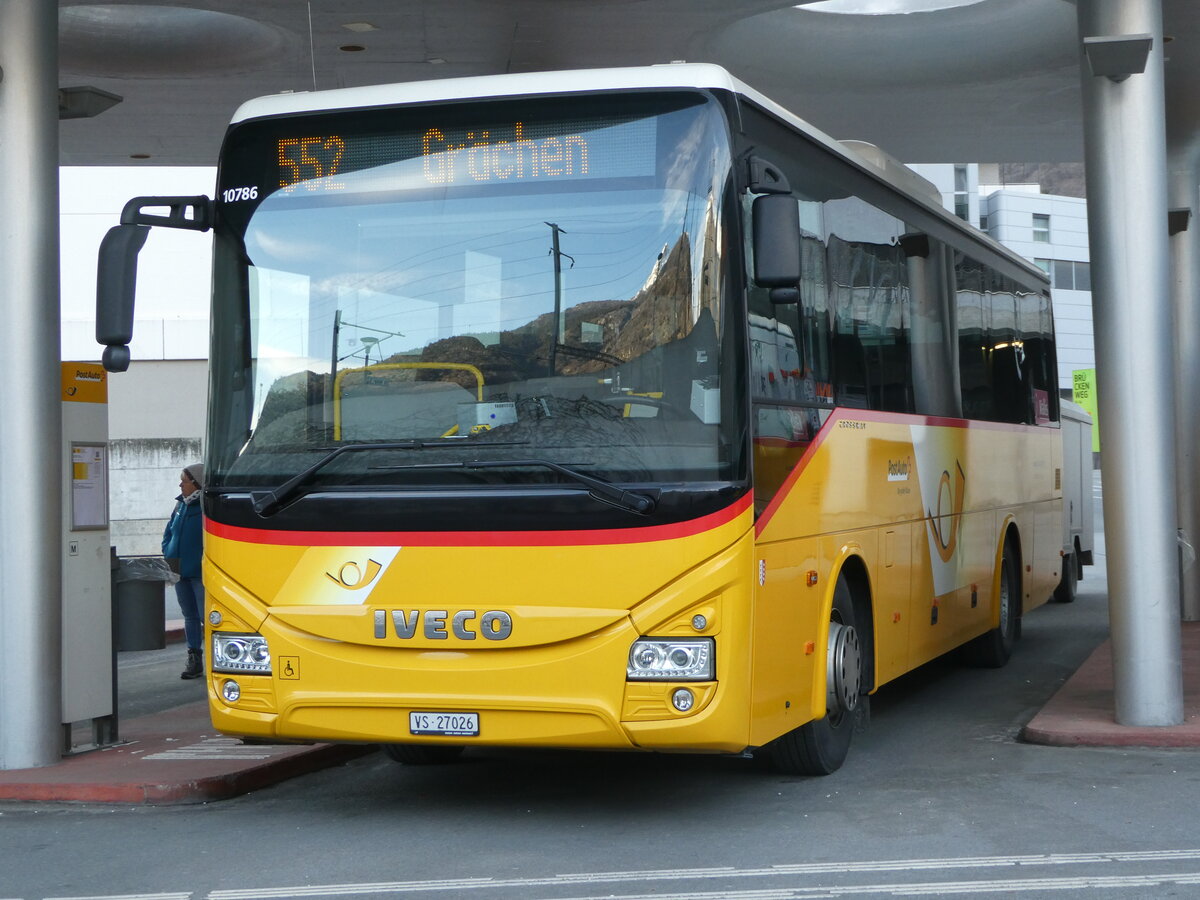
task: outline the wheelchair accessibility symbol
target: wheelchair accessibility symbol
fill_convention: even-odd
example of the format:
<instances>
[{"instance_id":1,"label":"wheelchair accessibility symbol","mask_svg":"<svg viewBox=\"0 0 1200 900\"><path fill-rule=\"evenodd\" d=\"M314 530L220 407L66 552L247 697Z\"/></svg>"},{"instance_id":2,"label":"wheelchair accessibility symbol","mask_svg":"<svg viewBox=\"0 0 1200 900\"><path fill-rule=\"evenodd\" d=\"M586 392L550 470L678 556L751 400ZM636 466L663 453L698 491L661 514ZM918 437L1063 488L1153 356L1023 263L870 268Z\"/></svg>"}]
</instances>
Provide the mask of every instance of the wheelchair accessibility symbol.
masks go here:
<instances>
[{"instance_id":1,"label":"wheelchair accessibility symbol","mask_svg":"<svg viewBox=\"0 0 1200 900\"><path fill-rule=\"evenodd\" d=\"M280 680L300 680L298 657L290 656L282 656L278 658L278 669Z\"/></svg>"}]
</instances>

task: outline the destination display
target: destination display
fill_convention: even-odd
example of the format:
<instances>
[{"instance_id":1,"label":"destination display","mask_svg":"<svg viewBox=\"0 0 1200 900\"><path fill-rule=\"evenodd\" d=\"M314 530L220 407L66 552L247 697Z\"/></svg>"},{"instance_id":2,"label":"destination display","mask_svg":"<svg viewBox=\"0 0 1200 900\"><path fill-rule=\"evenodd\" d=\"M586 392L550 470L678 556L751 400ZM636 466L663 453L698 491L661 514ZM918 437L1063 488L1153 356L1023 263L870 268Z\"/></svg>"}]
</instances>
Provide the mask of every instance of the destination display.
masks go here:
<instances>
[{"instance_id":1,"label":"destination display","mask_svg":"<svg viewBox=\"0 0 1200 900\"><path fill-rule=\"evenodd\" d=\"M432 122L422 128L391 134L349 134L339 133L280 136L276 141L276 183L269 188L287 193L306 192L393 190L648 176L655 175L657 121L652 117L632 119L608 117L571 120L491 122L467 125Z\"/></svg>"}]
</instances>

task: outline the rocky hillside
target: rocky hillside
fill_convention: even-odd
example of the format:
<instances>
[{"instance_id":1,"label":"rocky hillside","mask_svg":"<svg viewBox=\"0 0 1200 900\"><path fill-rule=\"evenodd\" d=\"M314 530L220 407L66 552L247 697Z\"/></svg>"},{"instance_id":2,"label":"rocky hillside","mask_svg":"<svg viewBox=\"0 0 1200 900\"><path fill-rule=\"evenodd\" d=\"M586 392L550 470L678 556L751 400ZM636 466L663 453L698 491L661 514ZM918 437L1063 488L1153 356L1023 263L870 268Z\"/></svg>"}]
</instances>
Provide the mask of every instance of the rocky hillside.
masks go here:
<instances>
[{"instance_id":1,"label":"rocky hillside","mask_svg":"<svg viewBox=\"0 0 1200 900\"><path fill-rule=\"evenodd\" d=\"M1002 183L1039 183L1042 193L1081 198L1086 197L1084 166L1080 163L1004 163L999 166Z\"/></svg>"}]
</instances>

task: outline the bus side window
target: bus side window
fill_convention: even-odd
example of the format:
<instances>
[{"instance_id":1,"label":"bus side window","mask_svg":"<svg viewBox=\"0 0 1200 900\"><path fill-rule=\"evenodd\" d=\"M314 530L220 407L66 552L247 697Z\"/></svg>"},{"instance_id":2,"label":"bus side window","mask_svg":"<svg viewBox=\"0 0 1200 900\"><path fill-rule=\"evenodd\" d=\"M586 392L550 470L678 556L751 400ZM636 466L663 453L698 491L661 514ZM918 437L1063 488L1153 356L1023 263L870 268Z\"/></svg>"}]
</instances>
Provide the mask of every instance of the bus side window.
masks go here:
<instances>
[{"instance_id":1,"label":"bus side window","mask_svg":"<svg viewBox=\"0 0 1200 900\"><path fill-rule=\"evenodd\" d=\"M899 247L882 241L891 239L888 233L900 231L897 220L887 217L887 227L882 227L881 216L877 213L869 228L854 228L856 221L850 220L845 230L876 238L871 242L851 242L834 235L830 239L830 280L833 292L836 320L833 344L833 365L837 402L842 405L896 412L911 412L913 408L909 338L910 301L907 280L907 266Z\"/></svg>"},{"instance_id":2,"label":"bus side window","mask_svg":"<svg viewBox=\"0 0 1200 900\"><path fill-rule=\"evenodd\" d=\"M832 360L830 303L825 243L817 236L821 230L821 203L801 200L802 260L801 300L799 311L799 333L800 353L805 389L802 399L833 405L833 364Z\"/></svg>"},{"instance_id":3,"label":"bus side window","mask_svg":"<svg viewBox=\"0 0 1200 900\"><path fill-rule=\"evenodd\" d=\"M833 337L833 355L835 379L835 395L838 405L855 408L869 408L870 383L865 349L862 342L856 335L838 332Z\"/></svg>"},{"instance_id":4,"label":"bus side window","mask_svg":"<svg viewBox=\"0 0 1200 900\"><path fill-rule=\"evenodd\" d=\"M1053 324L1049 298L1043 295L1029 292L1018 295L1024 341L1024 370L1035 399L1034 421L1042 424L1059 420L1057 380L1057 364L1054 354ZM1037 407L1039 401L1045 405L1040 411Z\"/></svg>"},{"instance_id":5,"label":"bus side window","mask_svg":"<svg viewBox=\"0 0 1200 900\"><path fill-rule=\"evenodd\" d=\"M991 371L995 394L995 415L999 421L1019 424L1033 422L1033 402L1029 383L1023 364L1025 353L1015 294L1009 280L996 275L984 268L984 277L986 288L984 295L990 302L991 314L989 341L991 348Z\"/></svg>"},{"instance_id":6,"label":"bus side window","mask_svg":"<svg viewBox=\"0 0 1200 900\"><path fill-rule=\"evenodd\" d=\"M1022 349L1014 343L1004 346L997 346L992 352L991 364L995 395L994 411L999 421L1019 424L1032 422L1032 396L1021 365Z\"/></svg>"},{"instance_id":7,"label":"bus side window","mask_svg":"<svg viewBox=\"0 0 1200 900\"><path fill-rule=\"evenodd\" d=\"M960 253L955 253L955 288L959 351L959 364L963 416L969 419L996 420L994 389L991 366L990 307L985 301L983 274L976 263Z\"/></svg>"}]
</instances>

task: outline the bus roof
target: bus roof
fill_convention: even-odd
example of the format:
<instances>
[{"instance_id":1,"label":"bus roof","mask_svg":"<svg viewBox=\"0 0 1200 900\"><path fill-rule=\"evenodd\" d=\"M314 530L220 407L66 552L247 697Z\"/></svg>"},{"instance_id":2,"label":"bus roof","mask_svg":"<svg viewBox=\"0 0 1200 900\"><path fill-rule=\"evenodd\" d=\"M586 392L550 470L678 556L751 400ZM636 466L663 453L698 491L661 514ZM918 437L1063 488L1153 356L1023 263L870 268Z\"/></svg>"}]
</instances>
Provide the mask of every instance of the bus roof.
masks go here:
<instances>
[{"instance_id":1,"label":"bus roof","mask_svg":"<svg viewBox=\"0 0 1200 900\"><path fill-rule=\"evenodd\" d=\"M246 101L234 114L232 123L260 117L298 113L467 99L485 99L536 94L564 94L584 92L649 88L717 88L751 96L758 102L771 103L719 66L710 64L667 64L642 67L606 68L464 77L318 91L277 94Z\"/></svg>"},{"instance_id":2,"label":"bus roof","mask_svg":"<svg viewBox=\"0 0 1200 900\"><path fill-rule=\"evenodd\" d=\"M533 95L557 95L603 91L670 88L719 89L740 95L799 130L870 177L880 180L958 229L966 232L977 242L1015 263L1030 275L1048 285L1048 276L1041 269L952 214L925 190L913 186L921 178L905 166L903 176L875 156L886 157L886 153L865 153L833 138L738 79L719 65L703 63L673 63L639 67L603 68L464 77L325 90L275 94L249 100L236 109L230 124L259 118L361 108Z\"/></svg>"}]
</instances>

